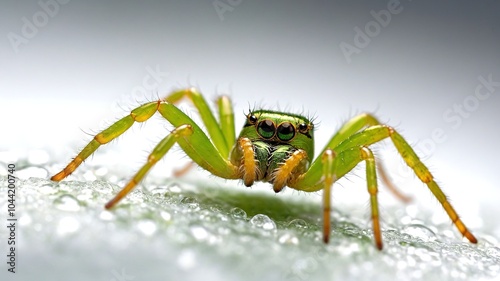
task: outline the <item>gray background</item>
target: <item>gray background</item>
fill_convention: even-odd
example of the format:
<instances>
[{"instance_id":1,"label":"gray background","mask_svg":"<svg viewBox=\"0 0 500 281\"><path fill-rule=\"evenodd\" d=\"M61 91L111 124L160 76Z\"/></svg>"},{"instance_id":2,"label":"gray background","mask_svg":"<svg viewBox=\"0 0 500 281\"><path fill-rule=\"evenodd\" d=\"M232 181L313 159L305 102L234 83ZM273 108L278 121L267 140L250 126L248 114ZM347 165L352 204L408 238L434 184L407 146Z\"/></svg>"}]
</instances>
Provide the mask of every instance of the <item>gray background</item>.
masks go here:
<instances>
[{"instance_id":1,"label":"gray background","mask_svg":"<svg viewBox=\"0 0 500 281\"><path fill-rule=\"evenodd\" d=\"M500 87L468 111L466 117L450 113L461 124L447 121L443 115L454 107L471 101L481 77L491 76L493 81L500 81L500 56L499 5L494 1L481 1L471 5L469 1L441 2L400 1L399 14L392 14L389 23L376 31L369 43L347 59L340 46L344 43L355 45L356 31L375 21L370 11L386 10L389 1L373 1L368 4L360 1L231 1L230 10L218 13L213 2L162 1L71 1L61 5L43 23L43 8L37 1L25 2L10 1L2 3L0 11L0 91L1 133L0 152L5 162L22 158L34 151L49 151L51 162L65 162L91 137L84 134L93 134L140 103L163 95L173 88L196 85L211 99L222 93L229 93L233 99L239 127L244 112L254 105L315 115L318 123L317 142L321 147L342 122L359 112L370 111L398 129L413 144L427 143L435 130L441 130L445 136L432 149L420 152L464 218L471 225L497 237L500 231L494 215L499 194L497 164L500 154L497 148L500 98ZM150 124L136 128L94 158L93 163L106 163L127 174L137 169L157 140L166 133L169 126L155 118ZM366 213L366 197L355 197L345 190L334 198L339 205L361 201L361 213ZM407 175L399 160L388 160L395 182ZM172 161L166 161L153 171L153 175L171 175ZM169 74L150 81L148 69L158 69ZM375 150L382 155L396 156L390 144ZM34 32L23 32L27 22L41 21ZM26 41L17 47L12 42L13 36L23 36ZM178 159L182 153L177 151L168 159ZM363 179L364 173L360 170L356 173ZM433 202L429 208L440 208ZM144 80L155 82L151 87Z\"/></svg>"}]
</instances>

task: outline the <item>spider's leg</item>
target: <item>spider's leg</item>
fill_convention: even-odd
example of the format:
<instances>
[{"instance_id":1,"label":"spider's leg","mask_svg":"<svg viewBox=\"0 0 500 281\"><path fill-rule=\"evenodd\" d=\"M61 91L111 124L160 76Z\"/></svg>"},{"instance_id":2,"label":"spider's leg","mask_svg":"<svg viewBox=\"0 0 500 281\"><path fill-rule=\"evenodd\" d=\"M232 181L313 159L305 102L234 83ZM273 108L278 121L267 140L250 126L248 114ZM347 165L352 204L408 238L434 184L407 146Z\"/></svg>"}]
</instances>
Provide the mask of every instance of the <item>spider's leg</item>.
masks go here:
<instances>
[{"instance_id":1,"label":"spider's leg","mask_svg":"<svg viewBox=\"0 0 500 281\"><path fill-rule=\"evenodd\" d=\"M184 89L178 90L167 95L163 100L175 104L184 98L186 98L191 101L200 114L201 119L204 124L209 135L217 150L221 153L224 158L228 158L230 150L235 143L234 122L234 116L230 99L226 96L220 97L217 102L221 124L218 123L206 100L196 88L188 88ZM231 125L232 127L232 135L231 132Z\"/></svg>"},{"instance_id":2,"label":"spider's leg","mask_svg":"<svg viewBox=\"0 0 500 281\"><path fill-rule=\"evenodd\" d=\"M362 113L352 118L342 125L335 135L331 138L322 151L322 153L327 149L337 147L338 145L349 137L367 127L381 124L376 117L369 113ZM377 169L381 177L381 179L384 184L395 197L404 202L407 203L411 201L411 197L404 194L400 191L398 189L391 181L380 161L377 166ZM319 157L317 160L319 161Z\"/></svg>"},{"instance_id":3,"label":"spider's leg","mask_svg":"<svg viewBox=\"0 0 500 281\"><path fill-rule=\"evenodd\" d=\"M243 179L245 186L249 187L252 186L255 181L259 178L258 174L260 171L256 162L255 157L255 152L251 140L243 137L237 140L236 148L238 151L238 159L240 159L239 174L241 179Z\"/></svg>"},{"instance_id":4,"label":"spider's leg","mask_svg":"<svg viewBox=\"0 0 500 281\"><path fill-rule=\"evenodd\" d=\"M401 156L405 162L414 172L421 181L426 184L429 189L440 203L461 234L467 238L471 243L477 243L477 239L474 236L468 229L459 217L457 213L448 200L446 196L435 181L433 176L416 154L412 148L402 136L395 130L391 127L383 125L375 125L361 132L354 134L345 141L340 144L335 149L341 151L352 147L363 146L367 146L380 141L386 138L390 138Z\"/></svg>"},{"instance_id":5,"label":"spider's leg","mask_svg":"<svg viewBox=\"0 0 500 281\"><path fill-rule=\"evenodd\" d=\"M318 189L323 189L323 239L326 244L329 241L330 231L331 190L333 183L354 168L360 161L366 161L366 174L368 191L370 195L371 213L375 243L378 249L382 249L382 241L379 214L377 194L378 192L375 159L370 149L364 146L360 146L347 149L337 154L334 150L330 149L325 150L321 157L322 169L322 176L317 182ZM291 184L292 188L303 190L302 185L304 183L299 180Z\"/></svg>"},{"instance_id":6,"label":"spider's leg","mask_svg":"<svg viewBox=\"0 0 500 281\"><path fill-rule=\"evenodd\" d=\"M293 181L296 175L296 171L298 167L302 164L302 162L307 160L307 154L303 149L298 149L291 154L283 163L280 167L273 172L273 190L277 193L281 191L288 183L289 181Z\"/></svg>"},{"instance_id":7,"label":"spider's leg","mask_svg":"<svg viewBox=\"0 0 500 281\"><path fill-rule=\"evenodd\" d=\"M151 103L144 104L134 109L133 109L129 115L124 117L113 124L112 125L95 136L69 164L61 171L52 177L51 180L56 181L60 181L69 175L102 144L106 144L122 134L132 126L136 122L143 122L149 119L157 110L157 105L156 101Z\"/></svg>"},{"instance_id":8,"label":"spider's leg","mask_svg":"<svg viewBox=\"0 0 500 281\"><path fill-rule=\"evenodd\" d=\"M368 191L370 195L370 201L372 218L373 230L374 237L377 247L380 251L382 248L382 241L380 224L378 202L377 195L378 191L377 184L376 168L374 155L370 149L366 147L361 147L361 149L359 150L361 158L366 161L366 175Z\"/></svg>"},{"instance_id":9,"label":"spider's leg","mask_svg":"<svg viewBox=\"0 0 500 281\"><path fill-rule=\"evenodd\" d=\"M208 131L211 133L212 141L216 140L220 140L220 133L228 146L224 146L221 142L214 141L220 144L217 148L227 157L229 151L224 150L227 148L231 148L235 143L235 129L233 109L231 99L227 96L223 95L218 97L217 102L216 102L219 115L220 124L220 130L214 129ZM208 106L202 96L197 93L195 89L186 89L174 92L165 98L165 100L172 100L176 103L184 96L188 96L195 106L201 112L200 115L205 117L204 122L206 127L219 126L216 122L211 111L209 110ZM174 171L174 176L178 177L188 172L194 166L192 161L184 167L178 170ZM194 103L194 99L199 102Z\"/></svg>"},{"instance_id":10,"label":"spider's leg","mask_svg":"<svg viewBox=\"0 0 500 281\"><path fill-rule=\"evenodd\" d=\"M95 136L93 140L68 164L68 166L59 173L52 177L52 180L58 181L63 179L72 172L90 155L102 144L109 142L127 130L135 122L142 122L147 120L157 111L173 125L177 128L174 132L162 140L155 149L148 159L148 163L139 171L131 182L121 193L124 195L128 193L156 162L160 158L165 154L175 141L193 161L206 170L217 176L228 179L235 179L239 178L239 167L232 164L228 159L224 158L207 136L195 122L173 104L160 100L154 102L146 103L131 111L129 115L123 118ZM110 206L115 203L110 203Z\"/></svg>"},{"instance_id":11,"label":"spider's leg","mask_svg":"<svg viewBox=\"0 0 500 281\"><path fill-rule=\"evenodd\" d=\"M120 193L107 204L106 208L112 207L135 187L156 162L165 155L174 143L178 143L183 150L193 161L206 170L217 176L228 179L234 179L239 178L239 167L236 166L222 156L207 136L195 122L174 105L165 101L157 101L157 109L160 114L172 124L177 127L173 132L162 140L155 148L148 158L148 161L139 171Z\"/></svg>"},{"instance_id":12,"label":"spider's leg","mask_svg":"<svg viewBox=\"0 0 500 281\"><path fill-rule=\"evenodd\" d=\"M105 205L105 209L110 209L134 189L136 185L140 182L150 169L165 155L176 142L177 139L189 136L193 133L193 128L189 125L182 125L173 130L171 133L159 142L150 154L147 159L147 163L142 166L141 168L127 184L116 196Z\"/></svg>"},{"instance_id":13,"label":"spider's leg","mask_svg":"<svg viewBox=\"0 0 500 281\"><path fill-rule=\"evenodd\" d=\"M229 145L230 150L235 143L236 139L234 115L232 103L229 97L225 95L221 95L217 100L217 105L219 113L219 118L221 129L227 144Z\"/></svg>"},{"instance_id":14,"label":"spider's leg","mask_svg":"<svg viewBox=\"0 0 500 281\"><path fill-rule=\"evenodd\" d=\"M412 197L407 195L403 193L393 184L388 175L384 166L383 166L381 161L380 160L377 164L377 168L378 174L379 174L381 179L384 184L394 196L400 200L405 203L408 203L412 201Z\"/></svg>"},{"instance_id":15,"label":"spider's leg","mask_svg":"<svg viewBox=\"0 0 500 281\"><path fill-rule=\"evenodd\" d=\"M333 170L334 166L335 154L331 149L327 149L323 154L321 159L323 164L324 185L323 192L323 241L328 244L330 235L331 225L331 218L330 220L331 212L331 189L333 184L336 180L336 176Z\"/></svg>"},{"instance_id":16,"label":"spider's leg","mask_svg":"<svg viewBox=\"0 0 500 281\"><path fill-rule=\"evenodd\" d=\"M158 112L173 125L176 127L183 125L190 125L194 132L190 135L176 140L179 145L187 155L189 157L199 166L216 176L227 179L237 179L239 167L232 164L224 154L218 150L214 142L212 142L201 128L196 123L177 107L169 102L159 101L158 104Z\"/></svg>"},{"instance_id":17,"label":"spider's leg","mask_svg":"<svg viewBox=\"0 0 500 281\"><path fill-rule=\"evenodd\" d=\"M328 142L320 154L321 156L328 148L333 148L337 146L349 137L363 129L367 127L380 124L380 122L371 114L367 113L363 113L356 116L347 121L341 127L335 134Z\"/></svg>"},{"instance_id":18,"label":"spider's leg","mask_svg":"<svg viewBox=\"0 0 500 281\"><path fill-rule=\"evenodd\" d=\"M477 243L477 240L461 220L456 212L439 186L438 186L428 168L423 164L414 151L404 138L392 128L384 125L374 125L349 137L332 150L337 157L335 158L334 173L335 178L339 179L353 169L364 157L354 157L348 151L357 150L361 147L367 147L386 138L390 138L405 162L414 172L421 181L426 184L429 189L440 203L461 234L467 238L471 243ZM329 191L325 186L325 167L325 161L318 157L307 171L297 177L294 181L288 185L292 188L308 192L312 192L324 189L327 194ZM367 172L368 178L372 177L368 173L375 175L376 171L371 168ZM374 176L368 184L375 187L376 181ZM372 206L372 213L377 209ZM330 150L328 148L323 154Z\"/></svg>"}]
</instances>

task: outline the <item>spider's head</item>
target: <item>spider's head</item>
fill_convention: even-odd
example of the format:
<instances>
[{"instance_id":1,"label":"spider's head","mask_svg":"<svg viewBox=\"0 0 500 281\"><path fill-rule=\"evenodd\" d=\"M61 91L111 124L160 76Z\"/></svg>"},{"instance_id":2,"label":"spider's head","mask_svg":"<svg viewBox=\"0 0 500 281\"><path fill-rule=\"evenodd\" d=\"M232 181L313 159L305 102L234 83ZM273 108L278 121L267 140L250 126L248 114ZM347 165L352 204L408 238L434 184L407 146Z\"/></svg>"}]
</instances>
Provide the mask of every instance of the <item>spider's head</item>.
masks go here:
<instances>
[{"instance_id":1,"label":"spider's head","mask_svg":"<svg viewBox=\"0 0 500 281\"><path fill-rule=\"evenodd\" d=\"M286 145L291 146L294 150L301 149L305 151L309 157L313 157L314 153L314 139L313 134L314 126L312 121L305 117L300 115L282 112L265 110L256 110L247 114L247 119L239 137L244 137L248 138L253 142L260 141L272 145Z\"/></svg>"}]
</instances>

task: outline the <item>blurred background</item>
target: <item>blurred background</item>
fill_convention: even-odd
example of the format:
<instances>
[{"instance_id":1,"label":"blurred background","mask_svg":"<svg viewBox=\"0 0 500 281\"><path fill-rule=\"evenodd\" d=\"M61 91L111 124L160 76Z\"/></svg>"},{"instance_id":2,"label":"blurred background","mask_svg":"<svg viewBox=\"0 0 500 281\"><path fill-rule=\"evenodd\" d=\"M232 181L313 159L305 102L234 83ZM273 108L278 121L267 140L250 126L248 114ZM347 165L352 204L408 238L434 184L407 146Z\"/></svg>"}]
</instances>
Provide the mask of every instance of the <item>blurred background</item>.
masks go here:
<instances>
[{"instance_id":1,"label":"blurred background","mask_svg":"<svg viewBox=\"0 0 500 281\"><path fill-rule=\"evenodd\" d=\"M500 4L495 1L439 1L307 1L257 1L235 0L194 1L96 1L42 0L38 1L4 1L0 6L0 94L1 130L0 155L4 162L16 161L35 151L47 151L51 161L65 163L95 134L139 104L162 96L176 87L197 86L211 101L221 93L229 94L234 102L238 129L242 125L243 115L249 108L260 107L303 113L316 118L318 151L341 124L357 113L372 112L382 121L394 126L416 147L464 218L473 227L498 236L498 222L494 215L500 193L498 166L500 151L497 147L500 98ZM129 172L137 169L153 146L171 127L158 117L149 123L135 127L118 141L111 144L91 161L119 166ZM417 181L401 164L388 141L374 150L382 155L388 155L387 165L396 183L407 177ZM338 194L335 198L339 204L350 204L350 199L366 203L368 198ZM178 150L159 166L167 166L182 155ZM152 173L169 176L172 169L157 167ZM188 105L182 105L192 115L196 115ZM364 171L359 169L358 176L364 178Z\"/></svg>"}]
</instances>

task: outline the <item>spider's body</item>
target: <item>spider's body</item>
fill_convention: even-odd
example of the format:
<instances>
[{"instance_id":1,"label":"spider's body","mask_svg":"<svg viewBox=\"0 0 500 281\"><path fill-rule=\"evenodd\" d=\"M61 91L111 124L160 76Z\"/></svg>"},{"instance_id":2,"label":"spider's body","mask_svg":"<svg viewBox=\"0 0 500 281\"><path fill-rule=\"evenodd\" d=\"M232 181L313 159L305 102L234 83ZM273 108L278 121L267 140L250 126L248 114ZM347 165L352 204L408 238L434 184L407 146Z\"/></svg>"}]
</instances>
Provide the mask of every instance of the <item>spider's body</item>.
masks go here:
<instances>
[{"instance_id":1,"label":"spider's body","mask_svg":"<svg viewBox=\"0 0 500 281\"><path fill-rule=\"evenodd\" d=\"M146 163L131 180L105 207L111 208L129 193L143 178L156 162L161 159L176 142L196 164L215 175L227 179L241 179L247 187L258 181L262 181L271 183L275 192L279 192L286 186L298 190L309 192L323 190L323 238L327 243L330 235L330 206L331 188L334 182L349 172L361 161L366 161L366 173L372 216L374 239L378 248L382 250L382 241L378 205L377 164L369 146L389 137L406 163L435 196L459 231L472 243L477 243L476 239L460 219L429 171L402 136L392 128L382 124L370 114L361 114L346 122L329 141L318 157L314 160L314 127L312 121L303 116L282 112L259 110L250 112L239 136L235 138L234 116L231 102L228 97L222 96L217 101L219 115L217 120L202 95L192 88L172 92L164 99L143 104L99 134L61 171L50 179L60 181L70 174L101 145L107 143L122 134L136 122L145 122L157 111L176 128L156 146L149 156ZM199 112L207 133L189 117L174 105L184 97L189 98ZM391 186L382 168L378 164L378 170L382 178L395 194L401 197Z\"/></svg>"},{"instance_id":2,"label":"spider's body","mask_svg":"<svg viewBox=\"0 0 500 281\"><path fill-rule=\"evenodd\" d=\"M287 160L295 153L301 152L302 157L298 161L296 167L288 173L291 180L295 176L304 173L307 169L311 161L310 157L314 155L313 123L303 116L285 113L261 110L249 112L246 122L238 138L239 145L234 146L231 153L231 164L242 167L242 178L247 186L251 186L254 181L263 181L274 184L274 191L279 192L284 186L285 182L276 179ZM252 151L249 151L247 158L245 158L245 147L251 147ZM252 164L250 158L254 159L255 167L250 167Z\"/></svg>"}]
</instances>

